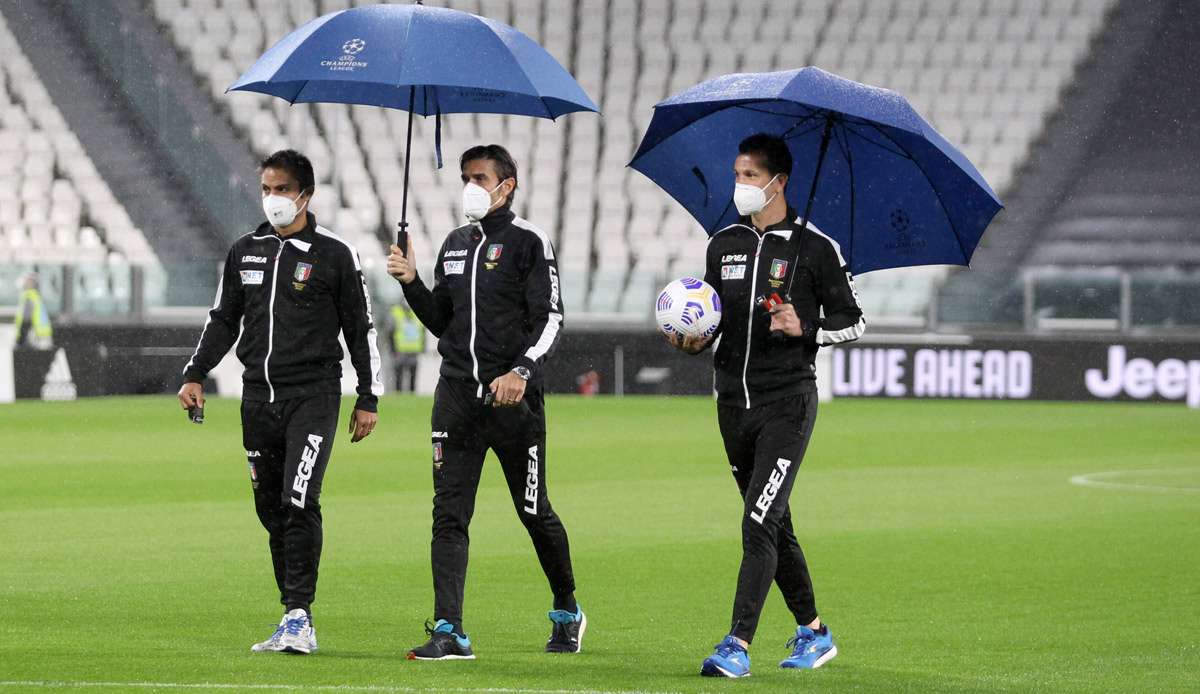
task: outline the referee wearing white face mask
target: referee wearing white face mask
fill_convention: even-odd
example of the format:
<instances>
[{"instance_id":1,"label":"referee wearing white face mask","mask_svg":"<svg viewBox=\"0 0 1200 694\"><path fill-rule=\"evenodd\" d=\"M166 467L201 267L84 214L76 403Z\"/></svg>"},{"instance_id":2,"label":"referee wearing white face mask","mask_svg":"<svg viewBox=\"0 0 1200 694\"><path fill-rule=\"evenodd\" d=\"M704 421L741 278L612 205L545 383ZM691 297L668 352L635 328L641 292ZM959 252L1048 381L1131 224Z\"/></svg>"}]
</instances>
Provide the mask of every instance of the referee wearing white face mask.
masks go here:
<instances>
[{"instance_id":1,"label":"referee wearing white face mask","mask_svg":"<svg viewBox=\"0 0 1200 694\"><path fill-rule=\"evenodd\" d=\"M450 232L437 255L432 290L418 277L412 261L411 239L404 255L393 245L387 271L402 283L406 300L423 324L439 339L438 349L443 358L432 415L434 497L432 555L435 594L434 623L428 625L429 641L409 652L409 659L429 660L474 658L461 621L468 552L468 530L485 454L492 448L500 461L517 514L530 535L553 596L552 632L545 651L578 653L587 623L574 597L575 587L566 531L547 498L545 472L545 420L542 367L558 341L563 315L554 250L548 235L510 210L517 183L517 167L510 154L500 145L475 146L462 155L463 211L469 223Z\"/></svg>"},{"instance_id":2,"label":"referee wearing white face mask","mask_svg":"<svg viewBox=\"0 0 1200 694\"><path fill-rule=\"evenodd\" d=\"M257 515L268 533L275 578L285 613L273 635L250 650L310 653L318 648L310 610L314 600L322 543L321 488L337 428L341 388L342 334L358 379L357 398L349 425L353 443L369 435L377 423L377 397L382 394L381 362L367 289L356 249L319 224L306 208L314 190L314 173L309 159L291 149L273 153L261 165L263 208L268 220L234 242L225 262L217 297L192 358L185 368L178 400L185 409L204 406L203 380L237 341L237 356L245 367L241 414L243 438Z\"/></svg>"}]
</instances>

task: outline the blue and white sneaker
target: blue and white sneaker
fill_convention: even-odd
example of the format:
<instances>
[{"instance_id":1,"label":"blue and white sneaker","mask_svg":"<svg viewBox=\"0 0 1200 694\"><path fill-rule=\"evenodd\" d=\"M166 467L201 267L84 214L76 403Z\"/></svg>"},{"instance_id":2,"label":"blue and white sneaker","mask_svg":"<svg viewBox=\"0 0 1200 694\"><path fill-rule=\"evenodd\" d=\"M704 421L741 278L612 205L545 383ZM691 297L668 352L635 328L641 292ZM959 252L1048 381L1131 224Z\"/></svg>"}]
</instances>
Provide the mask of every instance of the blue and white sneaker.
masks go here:
<instances>
[{"instance_id":1,"label":"blue and white sneaker","mask_svg":"<svg viewBox=\"0 0 1200 694\"><path fill-rule=\"evenodd\" d=\"M276 652L281 650L280 639L284 632L287 619L286 614L280 621L273 634L267 640L251 645L251 652Z\"/></svg>"},{"instance_id":2,"label":"blue and white sneaker","mask_svg":"<svg viewBox=\"0 0 1200 694\"><path fill-rule=\"evenodd\" d=\"M714 654L705 659L702 664L701 675L708 677L724 677L735 678L750 676L750 658L744 647L733 636L727 636L715 648Z\"/></svg>"},{"instance_id":3,"label":"blue and white sneaker","mask_svg":"<svg viewBox=\"0 0 1200 694\"><path fill-rule=\"evenodd\" d=\"M283 632L278 639L280 651L298 654L308 654L318 650L315 632L310 616L304 609L296 608L284 615Z\"/></svg>"},{"instance_id":4,"label":"blue and white sneaker","mask_svg":"<svg viewBox=\"0 0 1200 694\"><path fill-rule=\"evenodd\" d=\"M827 625L822 625L822 631L818 632L806 626L798 626L795 636L787 641L787 646L792 648L792 652L789 657L780 662L780 668L799 669L812 669L819 668L837 655L838 651L832 639L831 633Z\"/></svg>"},{"instance_id":5,"label":"blue and white sneaker","mask_svg":"<svg viewBox=\"0 0 1200 694\"><path fill-rule=\"evenodd\" d=\"M552 633L545 648L545 652L556 653L577 653L581 651L583 637L587 627L587 619L581 608L577 606L577 611L573 613L565 610L552 610L547 614L552 623Z\"/></svg>"},{"instance_id":6,"label":"blue and white sneaker","mask_svg":"<svg viewBox=\"0 0 1200 694\"><path fill-rule=\"evenodd\" d=\"M438 620L434 623L426 622L425 630L431 639L421 646L411 649L407 654L407 660L475 660L470 641L465 635L455 633L453 624L445 620Z\"/></svg>"}]
</instances>

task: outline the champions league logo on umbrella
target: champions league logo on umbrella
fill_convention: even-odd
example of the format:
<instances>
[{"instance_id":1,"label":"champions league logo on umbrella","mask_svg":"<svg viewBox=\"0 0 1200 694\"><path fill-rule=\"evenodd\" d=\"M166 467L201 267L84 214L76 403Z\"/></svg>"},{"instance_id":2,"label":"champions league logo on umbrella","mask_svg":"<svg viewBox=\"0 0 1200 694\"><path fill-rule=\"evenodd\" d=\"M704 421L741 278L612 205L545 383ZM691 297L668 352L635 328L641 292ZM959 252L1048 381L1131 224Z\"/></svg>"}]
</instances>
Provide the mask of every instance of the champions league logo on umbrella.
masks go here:
<instances>
[{"instance_id":1,"label":"champions league logo on umbrella","mask_svg":"<svg viewBox=\"0 0 1200 694\"><path fill-rule=\"evenodd\" d=\"M359 60L356 56L364 50L366 46L365 40L358 38L353 38L345 42L342 46L343 55L334 60L321 60L321 67L327 67L332 71L353 71L358 68L365 68L369 64L363 60Z\"/></svg>"},{"instance_id":2,"label":"champions league logo on umbrella","mask_svg":"<svg viewBox=\"0 0 1200 694\"><path fill-rule=\"evenodd\" d=\"M894 209L889 215L889 224L896 233L896 240L883 244L886 249L903 255L924 249L926 245L925 240L914 237L910 230L911 222L909 215L903 209Z\"/></svg>"}]
</instances>

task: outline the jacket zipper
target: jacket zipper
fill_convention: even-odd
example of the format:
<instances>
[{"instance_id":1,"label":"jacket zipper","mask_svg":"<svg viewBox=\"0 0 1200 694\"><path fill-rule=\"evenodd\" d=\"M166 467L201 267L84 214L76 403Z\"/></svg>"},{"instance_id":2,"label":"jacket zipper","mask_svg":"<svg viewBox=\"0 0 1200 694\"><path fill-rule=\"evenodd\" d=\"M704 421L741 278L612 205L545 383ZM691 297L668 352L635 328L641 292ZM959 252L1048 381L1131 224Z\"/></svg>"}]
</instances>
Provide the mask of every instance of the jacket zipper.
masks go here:
<instances>
[{"instance_id":1,"label":"jacket zipper","mask_svg":"<svg viewBox=\"0 0 1200 694\"><path fill-rule=\"evenodd\" d=\"M273 347L273 330L274 308L278 276L279 261L287 241L281 240L274 260L269 307L268 348L263 364L264 368L264 377L269 389L269 402L274 402L274 390L269 375L269 360Z\"/></svg>"},{"instance_id":2,"label":"jacket zipper","mask_svg":"<svg viewBox=\"0 0 1200 694\"><path fill-rule=\"evenodd\" d=\"M479 226L481 237L473 256L471 278L471 328L469 344L469 350L472 360L474 377L478 384L477 391L477 397L483 397L483 386L479 372L479 363L475 349L477 330L477 314L476 310L477 296L477 269L479 253L487 239L486 234L480 224Z\"/></svg>"},{"instance_id":3,"label":"jacket zipper","mask_svg":"<svg viewBox=\"0 0 1200 694\"><path fill-rule=\"evenodd\" d=\"M755 293L757 282L757 273L762 248L766 234L759 234L755 231L758 241L753 266L749 297L749 309L747 323L747 332L743 371L743 384L746 402L746 409L750 409L751 403L747 377L751 346L751 341L755 303Z\"/></svg>"}]
</instances>

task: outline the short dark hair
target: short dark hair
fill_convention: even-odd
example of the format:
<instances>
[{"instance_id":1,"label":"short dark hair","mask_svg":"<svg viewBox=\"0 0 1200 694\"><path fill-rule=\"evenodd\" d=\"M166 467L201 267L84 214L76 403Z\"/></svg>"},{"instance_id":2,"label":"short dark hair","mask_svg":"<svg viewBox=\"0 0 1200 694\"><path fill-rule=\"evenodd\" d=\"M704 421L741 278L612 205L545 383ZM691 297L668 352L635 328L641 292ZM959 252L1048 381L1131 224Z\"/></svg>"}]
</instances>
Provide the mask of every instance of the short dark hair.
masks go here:
<instances>
[{"instance_id":1,"label":"short dark hair","mask_svg":"<svg viewBox=\"0 0 1200 694\"><path fill-rule=\"evenodd\" d=\"M465 166L468 162L480 159L487 159L492 161L500 183L509 178L514 179L514 187L512 192L507 196L505 206L511 205L517 188L518 180L517 164L506 148L497 144L489 144L471 147L463 153L460 159L460 171L465 170Z\"/></svg>"},{"instance_id":2,"label":"short dark hair","mask_svg":"<svg viewBox=\"0 0 1200 694\"><path fill-rule=\"evenodd\" d=\"M301 193L305 191L312 192L315 187L315 178L312 164L306 156L293 149L278 150L261 161L260 169L274 168L284 170L297 180Z\"/></svg>"},{"instance_id":3,"label":"short dark hair","mask_svg":"<svg viewBox=\"0 0 1200 694\"><path fill-rule=\"evenodd\" d=\"M793 164L793 158L785 141L779 137L764 133L759 133L745 138L739 145L739 154L755 156L760 164L764 166L772 176L781 175L790 176Z\"/></svg>"}]
</instances>

